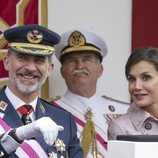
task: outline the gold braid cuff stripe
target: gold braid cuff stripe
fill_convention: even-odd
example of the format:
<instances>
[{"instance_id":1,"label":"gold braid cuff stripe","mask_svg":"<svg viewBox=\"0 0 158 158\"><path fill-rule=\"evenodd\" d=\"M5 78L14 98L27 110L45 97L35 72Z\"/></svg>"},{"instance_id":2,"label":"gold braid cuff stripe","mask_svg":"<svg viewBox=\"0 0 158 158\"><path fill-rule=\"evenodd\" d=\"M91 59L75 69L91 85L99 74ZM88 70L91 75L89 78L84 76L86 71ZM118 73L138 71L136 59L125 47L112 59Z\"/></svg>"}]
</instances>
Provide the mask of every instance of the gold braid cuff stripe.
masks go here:
<instances>
[{"instance_id":1,"label":"gold braid cuff stripe","mask_svg":"<svg viewBox=\"0 0 158 158\"><path fill-rule=\"evenodd\" d=\"M98 49L92 46L80 46L78 47L71 47L67 48L62 51L61 55L71 52L75 51L79 51L88 50L86 51L90 50L88 51L94 51L98 52L102 57L103 55L102 51L101 51Z\"/></svg>"}]
</instances>

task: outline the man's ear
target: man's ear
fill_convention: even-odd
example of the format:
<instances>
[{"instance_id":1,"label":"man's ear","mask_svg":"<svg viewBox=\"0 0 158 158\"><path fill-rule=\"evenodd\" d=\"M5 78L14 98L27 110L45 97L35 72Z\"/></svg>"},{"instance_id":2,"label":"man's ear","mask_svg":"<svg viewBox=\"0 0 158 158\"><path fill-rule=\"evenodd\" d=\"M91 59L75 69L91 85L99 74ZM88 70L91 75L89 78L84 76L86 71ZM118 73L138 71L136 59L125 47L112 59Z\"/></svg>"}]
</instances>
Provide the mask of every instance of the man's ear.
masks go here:
<instances>
[{"instance_id":1,"label":"man's ear","mask_svg":"<svg viewBox=\"0 0 158 158\"><path fill-rule=\"evenodd\" d=\"M101 64L98 70L99 72L99 77L102 75L104 68L102 64Z\"/></svg>"},{"instance_id":2,"label":"man's ear","mask_svg":"<svg viewBox=\"0 0 158 158\"><path fill-rule=\"evenodd\" d=\"M49 77L54 68L54 64L50 64L48 68L48 75Z\"/></svg>"},{"instance_id":3,"label":"man's ear","mask_svg":"<svg viewBox=\"0 0 158 158\"><path fill-rule=\"evenodd\" d=\"M60 70L61 74L64 79L65 74L64 76L64 69L61 65Z\"/></svg>"},{"instance_id":4,"label":"man's ear","mask_svg":"<svg viewBox=\"0 0 158 158\"><path fill-rule=\"evenodd\" d=\"M9 61L7 55L5 58L4 56L3 63L5 70L7 70L8 72L9 68Z\"/></svg>"}]
</instances>

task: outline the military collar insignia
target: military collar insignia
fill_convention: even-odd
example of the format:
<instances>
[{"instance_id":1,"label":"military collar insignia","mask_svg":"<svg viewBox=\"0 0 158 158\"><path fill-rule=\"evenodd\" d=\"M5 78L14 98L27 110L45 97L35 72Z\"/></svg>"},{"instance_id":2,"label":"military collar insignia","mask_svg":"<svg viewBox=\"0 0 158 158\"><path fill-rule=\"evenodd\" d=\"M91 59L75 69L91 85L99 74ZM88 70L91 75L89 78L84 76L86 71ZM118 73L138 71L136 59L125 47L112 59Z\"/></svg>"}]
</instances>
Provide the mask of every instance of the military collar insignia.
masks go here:
<instances>
[{"instance_id":1,"label":"military collar insignia","mask_svg":"<svg viewBox=\"0 0 158 158\"><path fill-rule=\"evenodd\" d=\"M45 109L43 105L41 104L40 103L40 108L43 114L45 113Z\"/></svg>"},{"instance_id":2,"label":"military collar insignia","mask_svg":"<svg viewBox=\"0 0 158 158\"><path fill-rule=\"evenodd\" d=\"M7 103L1 100L0 103L0 109L4 111L5 111L8 105Z\"/></svg>"}]
</instances>

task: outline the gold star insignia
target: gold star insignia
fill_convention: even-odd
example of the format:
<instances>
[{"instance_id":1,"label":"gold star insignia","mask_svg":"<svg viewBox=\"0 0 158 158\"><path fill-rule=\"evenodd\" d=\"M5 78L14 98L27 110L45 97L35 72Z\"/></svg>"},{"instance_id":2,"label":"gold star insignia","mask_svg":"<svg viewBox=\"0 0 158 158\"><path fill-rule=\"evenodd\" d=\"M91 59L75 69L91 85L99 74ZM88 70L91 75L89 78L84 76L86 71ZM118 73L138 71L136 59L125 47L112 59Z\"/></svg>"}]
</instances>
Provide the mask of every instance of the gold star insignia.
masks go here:
<instances>
[{"instance_id":1,"label":"gold star insignia","mask_svg":"<svg viewBox=\"0 0 158 158\"><path fill-rule=\"evenodd\" d=\"M57 138L54 145L57 151L61 152L62 154L65 150L65 145L62 139L61 141L59 138Z\"/></svg>"}]
</instances>

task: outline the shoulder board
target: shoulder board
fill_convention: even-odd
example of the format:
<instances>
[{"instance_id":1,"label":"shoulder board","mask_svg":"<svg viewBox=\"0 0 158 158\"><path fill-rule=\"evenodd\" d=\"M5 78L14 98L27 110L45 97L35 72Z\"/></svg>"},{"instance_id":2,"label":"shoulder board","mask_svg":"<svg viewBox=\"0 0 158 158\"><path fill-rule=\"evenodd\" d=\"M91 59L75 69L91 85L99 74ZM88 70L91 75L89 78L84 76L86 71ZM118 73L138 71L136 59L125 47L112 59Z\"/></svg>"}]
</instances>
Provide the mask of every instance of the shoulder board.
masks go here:
<instances>
[{"instance_id":1,"label":"shoulder board","mask_svg":"<svg viewBox=\"0 0 158 158\"><path fill-rule=\"evenodd\" d=\"M62 98L60 97L62 96L57 96L54 98L48 99L51 101L56 101Z\"/></svg>"},{"instance_id":2,"label":"shoulder board","mask_svg":"<svg viewBox=\"0 0 158 158\"><path fill-rule=\"evenodd\" d=\"M50 98L46 100L49 102L56 101L60 99L62 97L60 96L56 96L55 98Z\"/></svg>"},{"instance_id":3,"label":"shoulder board","mask_svg":"<svg viewBox=\"0 0 158 158\"><path fill-rule=\"evenodd\" d=\"M42 101L43 102L44 102L50 105L63 110L66 111L67 111L67 110L61 107L60 108L60 104L59 106L54 100L48 100L50 101L40 98Z\"/></svg>"},{"instance_id":4,"label":"shoulder board","mask_svg":"<svg viewBox=\"0 0 158 158\"><path fill-rule=\"evenodd\" d=\"M110 101L116 102L124 104L128 104L129 106L129 103L125 102L115 99L111 98L112 97L108 97L104 95L102 97Z\"/></svg>"}]
</instances>

